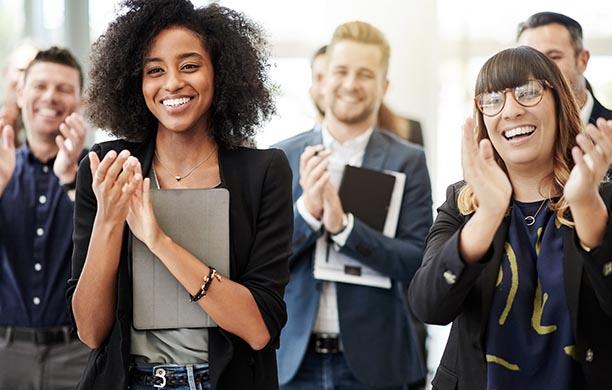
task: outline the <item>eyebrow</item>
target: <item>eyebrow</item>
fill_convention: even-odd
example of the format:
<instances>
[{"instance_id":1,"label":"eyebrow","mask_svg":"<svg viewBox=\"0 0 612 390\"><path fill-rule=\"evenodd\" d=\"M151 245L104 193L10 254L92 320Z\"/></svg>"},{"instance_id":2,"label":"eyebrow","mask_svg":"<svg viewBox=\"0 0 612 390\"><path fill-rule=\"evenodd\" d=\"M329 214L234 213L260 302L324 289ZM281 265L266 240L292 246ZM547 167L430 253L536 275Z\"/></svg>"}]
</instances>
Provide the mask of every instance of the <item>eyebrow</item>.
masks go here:
<instances>
[{"instance_id":1,"label":"eyebrow","mask_svg":"<svg viewBox=\"0 0 612 390\"><path fill-rule=\"evenodd\" d=\"M186 52L188 53L183 53L177 56L177 59L181 60L192 57L203 58L202 55L196 52ZM144 65L145 65L151 62L163 62L162 58L156 57L148 57L144 59Z\"/></svg>"}]
</instances>

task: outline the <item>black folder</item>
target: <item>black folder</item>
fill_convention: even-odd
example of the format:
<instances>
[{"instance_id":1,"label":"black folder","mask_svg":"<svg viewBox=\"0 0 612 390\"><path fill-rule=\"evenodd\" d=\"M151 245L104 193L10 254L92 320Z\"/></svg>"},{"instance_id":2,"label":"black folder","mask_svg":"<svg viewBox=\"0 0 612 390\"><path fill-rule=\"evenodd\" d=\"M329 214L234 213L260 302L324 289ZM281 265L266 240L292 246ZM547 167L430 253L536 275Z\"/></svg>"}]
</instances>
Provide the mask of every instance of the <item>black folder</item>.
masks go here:
<instances>
[{"instance_id":1,"label":"black folder","mask_svg":"<svg viewBox=\"0 0 612 390\"><path fill-rule=\"evenodd\" d=\"M341 200L344 211L351 213L372 228L382 232L384 228L395 183L395 176L379 171L361 167L346 165L344 171L339 190L339 196Z\"/></svg>"}]
</instances>

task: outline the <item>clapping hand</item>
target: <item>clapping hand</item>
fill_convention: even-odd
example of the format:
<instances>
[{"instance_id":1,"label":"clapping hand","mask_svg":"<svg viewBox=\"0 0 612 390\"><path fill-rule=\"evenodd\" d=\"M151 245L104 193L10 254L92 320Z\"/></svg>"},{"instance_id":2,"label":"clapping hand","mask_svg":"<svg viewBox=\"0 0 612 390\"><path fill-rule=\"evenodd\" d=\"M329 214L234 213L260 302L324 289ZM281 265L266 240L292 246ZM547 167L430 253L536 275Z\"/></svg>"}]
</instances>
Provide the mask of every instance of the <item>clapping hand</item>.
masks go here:
<instances>
[{"instance_id":1,"label":"clapping hand","mask_svg":"<svg viewBox=\"0 0 612 390\"><path fill-rule=\"evenodd\" d=\"M92 178L92 188L97 200L98 209L96 218L108 223L115 224L122 224L125 222L129 209L131 197L134 192L142 183L142 176L139 161L134 157L130 156L129 151L124 150L118 154L111 150L106 155L101 162L95 152L90 152L89 155Z\"/></svg>"},{"instance_id":2,"label":"clapping hand","mask_svg":"<svg viewBox=\"0 0 612 390\"><path fill-rule=\"evenodd\" d=\"M463 173L465 181L471 186L478 202L478 209L482 212L489 212L497 215L506 213L512 193L512 187L507 175L497 163L495 160L493 147L489 139L482 139L479 143L477 140L473 119L467 118L463 127L462 160Z\"/></svg>"},{"instance_id":3,"label":"clapping hand","mask_svg":"<svg viewBox=\"0 0 612 390\"><path fill-rule=\"evenodd\" d=\"M612 120L607 121L602 118L597 120L596 125L589 124L586 129L586 135L580 132L576 137L576 141L578 145L573 147L572 151L572 155L575 165L564 188L564 193L569 203L577 203L588 202L592 200L594 196L598 196L598 187L612 162Z\"/></svg>"},{"instance_id":4,"label":"clapping hand","mask_svg":"<svg viewBox=\"0 0 612 390\"><path fill-rule=\"evenodd\" d=\"M65 119L64 123L60 124L59 128L61 135L56 135L55 142L59 149L53 168L55 174L59 179L60 183L69 183L75 180L78 165L78 161L84 146L86 131L85 123L82 117L76 113L72 113Z\"/></svg>"},{"instance_id":5,"label":"clapping hand","mask_svg":"<svg viewBox=\"0 0 612 390\"><path fill-rule=\"evenodd\" d=\"M3 193L11 178L15 169L16 161L16 152L14 144L14 133L13 128L9 125L4 125L0 130L1 131L0 154L0 195Z\"/></svg>"},{"instance_id":6,"label":"clapping hand","mask_svg":"<svg viewBox=\"0 0 612 390\"><path fill-rule=\"evenodd\" d=\"M134 235L151 249L153 245L157 242L162 233L154 213L150 193L150 179L145 177L144 181L139 181L130 199L130 205L127 217L127 221L131 231ZM137 171L137 175L142 176L138 166Z\"/></svg>"}]
</instances>

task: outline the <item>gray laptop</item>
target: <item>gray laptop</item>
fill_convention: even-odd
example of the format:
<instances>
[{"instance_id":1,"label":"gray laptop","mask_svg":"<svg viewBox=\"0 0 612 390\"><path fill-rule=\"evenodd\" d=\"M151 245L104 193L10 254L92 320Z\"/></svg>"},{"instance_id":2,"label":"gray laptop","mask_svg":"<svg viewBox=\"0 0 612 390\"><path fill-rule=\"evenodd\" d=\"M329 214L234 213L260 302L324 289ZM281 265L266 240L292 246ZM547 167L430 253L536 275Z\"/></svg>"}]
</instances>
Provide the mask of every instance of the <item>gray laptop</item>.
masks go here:
<instances>
[{"instance_id":1,"label":"gray laptop","mask_svg":"<svg viewBox=\"0 0 612 390\"><path fill-rule=\"evenodd\" d=\"M229 277L229 193L227 189L215 188L213 189L175 189L151 190L151 197L155 214L161 227L169 237L207 265L214 267L222 276ZM159 259L137 238L133 236L132 243L133 314L133 326L139 330L213 327L217 325L197 303L189 302L189 294L171 274Z\"/></svg>"}]
</instances>

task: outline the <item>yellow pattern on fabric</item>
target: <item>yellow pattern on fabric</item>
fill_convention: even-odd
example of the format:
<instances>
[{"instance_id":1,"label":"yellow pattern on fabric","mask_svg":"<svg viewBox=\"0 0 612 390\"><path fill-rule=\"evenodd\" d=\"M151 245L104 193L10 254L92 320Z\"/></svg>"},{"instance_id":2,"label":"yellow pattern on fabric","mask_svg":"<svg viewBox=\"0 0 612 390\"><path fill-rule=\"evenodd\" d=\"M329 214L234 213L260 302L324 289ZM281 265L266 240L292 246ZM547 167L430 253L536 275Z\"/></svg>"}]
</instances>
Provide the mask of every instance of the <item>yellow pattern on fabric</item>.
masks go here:
<instances>
[{"instance_id":1,"label":"yellow pattern on fabric","mask_svg":"<svg viewBox=\"0 0 612 390\"><path fill-rule=\"evenodd\" d=\"M563 349L566 355L570 356L572 358L577 361L578 361L577 357L576 356L575 345L569 345L563 348Z\"/></svg>"},{"instance_id":2,"label":"yellow pattern on fabric","mask_svg":"<svg viewBox=\"0 0 612 390\"><path fill-rule=\"evenodd\" d=\"M502 267L500 267L497 280L496 283L496 287L500 287L498 286L502 283L503 277L503 271Z\"/></svg>"},{"instance_id":3,"label":"yellow pattern on fabric","mask_svg":"<svg viewBox=\"0 0 612 390\"><path fill-rule=\"evenodd\" d=\"M520 371L520 367L516 364L511 363L500 357L498 357L494 355L486 354L486 361L490 363L494 363L498 364L507 369L513 371Z\"/></svg>"},{"instance_id":4,"label":"yellow pattern on fabric","mask_svg":"<svg viewBox=\"0 0 612 390\"><path fill-rule=\"evenodd\" d=\"M544 307L548 299L548 294L542 292L542 287L539 278L534 298L533 311L531 321L533 329L540 335L545 335L553 332L557 330L557 325L542 325L541 323Z\"/></svg>"},{"instance_id":5,"label":"yellow pattern on fabric","mask_svg":"<svg viewBox=\"0 0 612 390\"><path fill-rule=\"evenodd\" d=\"M535 247L536 252L536 256L539 256L541 247L541 243L543 228L541 227L537 229L537 237Z\"/></svg>"},{"instance_id":6,"label":"yellow pattern on fabric","mask_svg":"<svg viewBox=\"0 0 612 390\"><path fill-rule=\"evenodd\" d=\"M519 279L518 274L518 267L516 257L512 247L509 242L505 242L505 250L509 261L511 274L511 285L507 300L506 305L499 319L499 324L504 325L511 308L517 292L518 288Z\"/></svg>"},{"instance_id":7,"label":"yellow pattern on fabric","mask_svg":"<svg viewBox=\"0 0 612 390\"><path fill-rule=\"evenodd\" d=\"M561 225L561 223L558 218L555 217L555 225L557 229L560 229Z\"/></svg>"}]
</instances>

